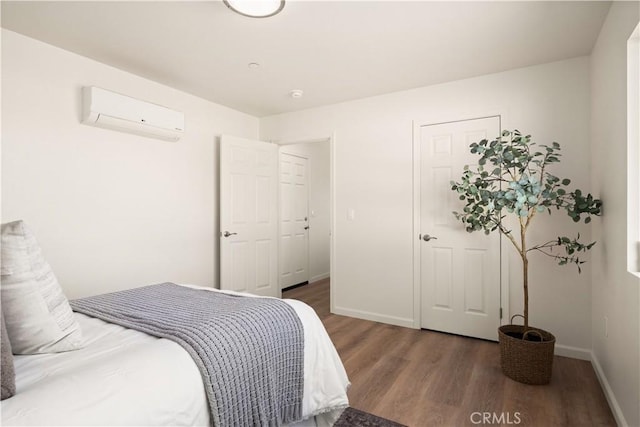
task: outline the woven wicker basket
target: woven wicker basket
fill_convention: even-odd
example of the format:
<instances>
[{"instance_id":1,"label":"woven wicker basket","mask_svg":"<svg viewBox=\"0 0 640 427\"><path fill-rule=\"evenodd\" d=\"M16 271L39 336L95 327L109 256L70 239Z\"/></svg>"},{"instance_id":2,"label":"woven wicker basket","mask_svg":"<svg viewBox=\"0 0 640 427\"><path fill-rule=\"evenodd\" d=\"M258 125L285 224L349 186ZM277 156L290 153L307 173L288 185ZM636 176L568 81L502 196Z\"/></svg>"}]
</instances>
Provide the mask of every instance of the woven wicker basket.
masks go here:
<instances>
[{"instance_id":1,"label":"woven wicker basket","mask_svg":"<svg viewBox=\"0 0 640 427\"><path fill-rule=\"evenodd\" d=\"M548 384L551 378L555 339L551 333L537 328L529 328L529 334L542 336L543 341L531 341L513 337L508 334L523 334L524 326L510 324L499 327L499 342L501 357L501 365L503 373L514 380L522 383L539 385Z\"/></svg>"}]
</instances>

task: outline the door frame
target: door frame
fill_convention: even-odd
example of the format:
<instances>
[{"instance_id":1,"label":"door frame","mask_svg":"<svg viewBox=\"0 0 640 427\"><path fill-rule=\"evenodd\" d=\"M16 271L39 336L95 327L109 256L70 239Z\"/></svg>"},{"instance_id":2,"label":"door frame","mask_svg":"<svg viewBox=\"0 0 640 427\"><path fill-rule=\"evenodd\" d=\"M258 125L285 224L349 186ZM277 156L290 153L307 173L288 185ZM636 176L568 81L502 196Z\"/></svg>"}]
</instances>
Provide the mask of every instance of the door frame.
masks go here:
<instances>
[{"instance_id":1,"label":"door frame","mask_svg":"<svg viewBox=\"0 0 640 427\"><path fill-rule=\"evenodd\" d=\"M280 292L284 291L280 282L281 278L280 263L282 256L282 247L280 243L281 235L281 219L280 215L281 211L282 199L280 180L282 171L281 166L281 155L284 154L306 160L307 168L305 177L307 190L307 197L306 201L307 207L307 220L310 224L309 200L310 202L310 185L309 174L311 161L308 157L294 152L290 152L286 150L286 145L296 145L294 144L285 144L278 147L278 189L277 193L278 201L278 276L278 285L280 288ZM307 229L307 272L308 278L307 283L310 283L311 278L309 269L310 261L309 253L310 247L310 240L309 238L310 234Z\"/></svg>"},{"instance_id":2,"label":"door frame","mask_svg":"<svg viewBox=\"0 0 640 427\"><path fill-rule=\"evenodd\" d=\"M413 259L413 295L414 299L413 312L413 327L421 330L421 303L422 299L421 278L421 247L418 236L421 232L420 210L421 168L421 127L493 117L499 117L500 127L500 133L507 122L504 112L493 112L489 114L463 115L459 117L446 117L438 118L430 117L426 119L412 121L413 133L412 137L413 149L413 231L412 237ZM507 240L500 235L500 304L502 315L500 319L500 325L508 324L510 317L509 292L509 249Z\"/></svg>"},{"instance_id":3,"label":"door frame","mask_svg":"<svg viewBox=\"0 0 640 427\"><path fill-rule=\"evenodd\" d=\"M319 142L329 142L329 175L330 179L329 186L329 197L330 201L329 212L330 233L329 244L329 257L330 269L329 273L330 279L330 312L334 313L335 309L334 296L334 292L338 279L336 275L335 243L336 239L335 190L335 170L335 161L336 157L335 150L336 133L333 132L327 135L309 136L288 138L282 141L271 141L280 146L279 151L285 146L289 145ZM278 205L278 233L280 233L279 227L280 225L280 206ZM278 184L278 204L280 203L280 187ZM278 276L280 276L280 265L278 262ZM278 174L280 174L280 164L278 164ZM278 254L280 249L278 248Z\"/></svg>"}]
</instances>

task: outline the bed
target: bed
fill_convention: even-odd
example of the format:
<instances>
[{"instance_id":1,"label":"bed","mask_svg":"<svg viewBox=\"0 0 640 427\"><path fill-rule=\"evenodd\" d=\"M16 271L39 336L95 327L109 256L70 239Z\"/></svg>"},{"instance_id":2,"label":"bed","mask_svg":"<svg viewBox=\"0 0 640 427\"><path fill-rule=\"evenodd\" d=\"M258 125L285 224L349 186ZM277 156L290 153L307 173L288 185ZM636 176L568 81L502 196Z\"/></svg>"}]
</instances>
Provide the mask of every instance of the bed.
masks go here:
<instances>
[{"instance_id":1,"label":"bed","mask_svg":"<svg viewBox=\"0 0 640 427\"><path fill-rule=\"evenodd\" d=\"M158 338L79 313L73 313L81 328L85 346L78 350L60 353L14 356L17 394L1 402L2 425L119 425L158 426L167 425L204 426L211 425L206 397L200 372L189 354L178 344L165 338ZM323 325L311 307L297 300L284 300L295 312L302 322L304 333L304 393L302 403L303 422L294 424L298 426L331 425L348 403L346 392L349 382L342 363ZM200 288L213 292L224 292L206 288Z\"/></svg>"},{"instance_id":2,"label":"bed","mask_svg":"<svg viewBox=\"0 0 640 427\"><path fill-rule=\"evenodd\" d=\"M0 346L1 425L206 426L281 425L314 426L331 424L348 404L346 393L349 382L341 361L324 327L312 308L299 301L259 297L195 286L164 283L91 296L69 302L28 226L22 220L1 225L0 253L2 342Z\"/></svg>"}]
</instances>

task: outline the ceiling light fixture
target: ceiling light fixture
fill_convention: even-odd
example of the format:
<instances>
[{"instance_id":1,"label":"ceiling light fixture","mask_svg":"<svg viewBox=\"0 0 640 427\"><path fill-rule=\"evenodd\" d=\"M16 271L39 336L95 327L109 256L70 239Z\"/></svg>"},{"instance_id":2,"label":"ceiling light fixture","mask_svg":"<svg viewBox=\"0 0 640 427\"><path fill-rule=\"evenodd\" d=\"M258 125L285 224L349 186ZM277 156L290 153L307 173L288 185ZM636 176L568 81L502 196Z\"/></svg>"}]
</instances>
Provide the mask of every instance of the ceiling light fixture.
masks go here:
<instances>
[{"instance_id":1,"label":"ceiling light fixture","mask_svg":"<svg viewBox=\"0 0 640 427\"><path fill-rule=\"evenodd\" d=\"M275 15L283 9L285 4L285 0L223 0L224 4L232 10L244 16L256 18L263 18Z\"/></svg>"},{"instance_id":2,"label":"ceiling light fixture","mask_svg":"<svg viewBox=\"0 0 640 427\"><path fill-rule=\"evenodd\" d=\"M303 91L301 90L292 90L290 93L291 98L301 98L303 95Z\"/></svg>"}]
</instances>

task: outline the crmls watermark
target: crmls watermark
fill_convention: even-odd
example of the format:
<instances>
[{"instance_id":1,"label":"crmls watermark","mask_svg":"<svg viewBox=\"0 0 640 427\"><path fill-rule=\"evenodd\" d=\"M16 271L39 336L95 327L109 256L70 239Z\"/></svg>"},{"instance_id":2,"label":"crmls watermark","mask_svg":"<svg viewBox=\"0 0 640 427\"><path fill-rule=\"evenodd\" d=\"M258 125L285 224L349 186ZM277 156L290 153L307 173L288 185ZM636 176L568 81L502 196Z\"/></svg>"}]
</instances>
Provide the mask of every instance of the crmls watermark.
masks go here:
<instances>
[{"instance_id":1,"label":"crmls watermark","mask_svg":"<svg viewBox=\"0 0 640 427\"><path fill-rule=\"evenodd\" d=\"M484 424L513 425L517 425L521 423L520 412L513 412L515 413L505 412L500 413L494 412L473 412L470 416L470 422L477 425L480 424Z\"/></svg>"}]
</instances>

